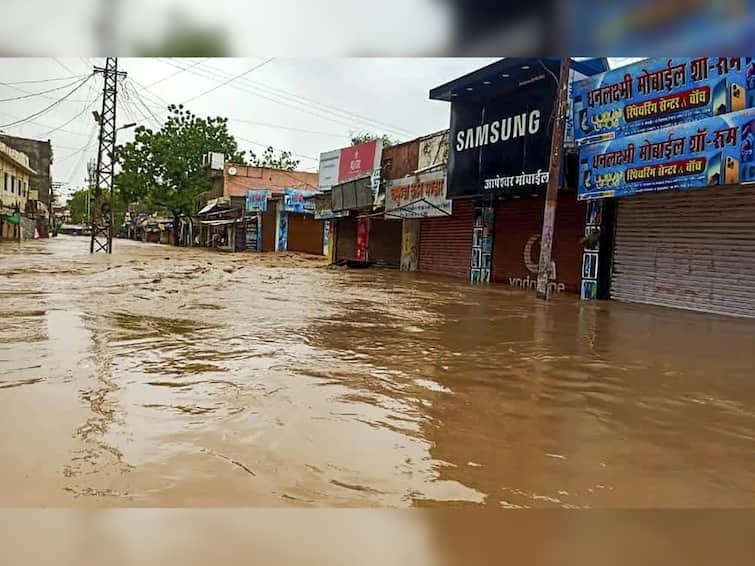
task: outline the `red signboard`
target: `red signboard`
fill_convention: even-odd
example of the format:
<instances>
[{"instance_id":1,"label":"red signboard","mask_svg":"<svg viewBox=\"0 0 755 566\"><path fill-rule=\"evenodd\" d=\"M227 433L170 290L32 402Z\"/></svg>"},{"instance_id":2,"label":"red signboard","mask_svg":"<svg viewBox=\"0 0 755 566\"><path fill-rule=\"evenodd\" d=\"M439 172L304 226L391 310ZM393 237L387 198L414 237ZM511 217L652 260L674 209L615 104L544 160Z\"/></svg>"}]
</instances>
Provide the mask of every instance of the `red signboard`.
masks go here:
<instances>
[{"instance_id":1,"label":"red signboard","mask_svg":"<svg viewBox=\"0 0 755 566\"><path fill-rule=\"evenodd\" d=\"M379 140L375 140L352 147L341 149L339 168L339 182L342 183L349 180L370 175L376 167L377 155Z\"/></svg>"}]
</instances>

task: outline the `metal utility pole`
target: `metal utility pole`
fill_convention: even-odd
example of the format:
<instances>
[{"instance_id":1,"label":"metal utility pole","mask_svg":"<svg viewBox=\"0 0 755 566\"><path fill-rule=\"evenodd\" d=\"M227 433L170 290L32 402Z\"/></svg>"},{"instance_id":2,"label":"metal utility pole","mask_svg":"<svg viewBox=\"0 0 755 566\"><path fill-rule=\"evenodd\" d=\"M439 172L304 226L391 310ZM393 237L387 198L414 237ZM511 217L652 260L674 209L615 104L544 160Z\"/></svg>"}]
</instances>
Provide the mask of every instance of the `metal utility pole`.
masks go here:
<instances>
[{"instance_id":1,"label":"metal utility pole","mask_svg":"<svg viewBox=\"0 0 755 566\"><path fill-rule=\"evenodd\" d=\"M113 225L113 183L115 159L117 83L119 78L124 78L127 73L117 70L117 57L107 57L105 68L95 67L95 73L102 73L104 80L102 110L99 114L95 113L95 118L100 126L99 141L90 214L91 235L90 254L102 251L112 254Z\"/></svg>"},{"instance_id":2,"label":"metal utility pole","mask_svg":"<svg viewBox=\"0 0 755 566\"><path fill-rule=\"evenodd\" d=\"M557 105L557 117L553 129L548 183L545 203L537 284L537 297L547 300L549 299L549 281L551 273L552 257L552 247L557 205L557 198L563 155L563 143L565 124L565 119L568 106L569 80L571 61L570 57L563 57L561 61Z\"/></svg>"}]
</instances>

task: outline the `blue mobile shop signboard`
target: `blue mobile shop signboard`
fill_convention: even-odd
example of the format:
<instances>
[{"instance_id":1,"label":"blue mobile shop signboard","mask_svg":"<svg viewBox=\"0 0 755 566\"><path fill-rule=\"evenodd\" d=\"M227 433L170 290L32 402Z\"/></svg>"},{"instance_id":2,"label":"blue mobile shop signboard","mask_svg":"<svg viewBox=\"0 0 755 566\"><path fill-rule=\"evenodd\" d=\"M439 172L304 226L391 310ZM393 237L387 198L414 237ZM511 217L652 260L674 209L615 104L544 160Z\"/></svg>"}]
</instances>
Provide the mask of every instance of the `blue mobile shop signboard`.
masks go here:
<instances>
[{"instance_id":1,"label":"blue mobile shop signboard","mask_svg":"<svg viewBox=\"0 0 755 566\"><path fill-rule=\"evenodd\" d=\"M315 214L316 210L316 203L311 199L316 193L315 191L311 191L288 188L284 188L284 211L305 214Z\"/></svg>"},{"instance_id":2,"label":"blue mobile shop signboard","mask_svg":"<svg viewBox=\"0 0 755 566\"><path fill-rule=\"evenodd\" d=\"M267 212L268 190L266 189L258 189L256 190L247 190L246 197L246 213Z\"/></svg>"},{"instance_id":3,"label":"blue mobile shop signboard","mask_svg":"<svg viewBox=\"0 0 755 566\"><path fill-rule=\"evenodd\" d=\"M752 57L681 57L648 59L576 82L573 87L574 137L578 145L603 142L629 135L755 107L755 62Z\"/></svg>"},{"instance_id":4,"label":"blue mobile shop signboard","mask_svg":"<svg viewBox=\"0 0 755 566\"><path fill-rule=\"evenodd\" d=\"M624 196L642 192L755 182L755 108L713 117L662 129L584 146L580 151L580 159L578 196L579 200Z\"/></svg>"}]
</instances>

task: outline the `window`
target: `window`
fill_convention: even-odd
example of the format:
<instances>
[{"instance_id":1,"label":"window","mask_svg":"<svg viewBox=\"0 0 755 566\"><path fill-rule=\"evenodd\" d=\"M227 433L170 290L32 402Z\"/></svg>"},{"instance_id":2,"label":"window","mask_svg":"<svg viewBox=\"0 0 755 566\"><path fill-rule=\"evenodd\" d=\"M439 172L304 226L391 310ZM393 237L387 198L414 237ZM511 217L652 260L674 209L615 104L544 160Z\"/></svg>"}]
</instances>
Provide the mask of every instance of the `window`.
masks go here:
<instances>
[{"instance_id":1,"label":"window","mask_svg":"<svg viewBox=\"0 0 755 566\"><path fill-rule=\"evenodd\" d=\"M9 187L8 188L9 182L9 175L10 174L6 173L4 175L4 182L3 189L6 193L8 191Z\"/></svg>"},{"instance_id":2,"label":"window","mask_svg":"<svg viewBox=\"0 0 755 566\"><path fill-rule=\"evenodd\" d=\"M11 193L15 193L15 178L12 174L10 177L11 191Z\"/></svg>"}]
</instances>

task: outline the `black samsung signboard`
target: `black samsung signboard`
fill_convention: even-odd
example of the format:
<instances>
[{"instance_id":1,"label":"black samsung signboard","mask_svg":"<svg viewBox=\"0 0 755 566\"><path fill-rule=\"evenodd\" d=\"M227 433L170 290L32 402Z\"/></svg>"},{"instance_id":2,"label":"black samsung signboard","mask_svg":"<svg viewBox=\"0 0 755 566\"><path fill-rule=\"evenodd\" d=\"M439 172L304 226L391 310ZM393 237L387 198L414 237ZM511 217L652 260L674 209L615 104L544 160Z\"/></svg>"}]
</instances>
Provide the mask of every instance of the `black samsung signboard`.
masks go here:
<instances>
[{"instance_id":1,"label":"black samsung signboard","mask_svg":"<svg viewBox=\"0 0 755 566\"><path fill-rule=\"evenodd\" d=\"M559 68L557 62L553 66L548 62L552 75L543 68L543 73L518 84L517 88L493 97L470 99L462 97L452 102L447 194L448 198L511 194L529 194L544 191L547 186L551 135L555 118Z\"/></svg>"}]
</instances>

